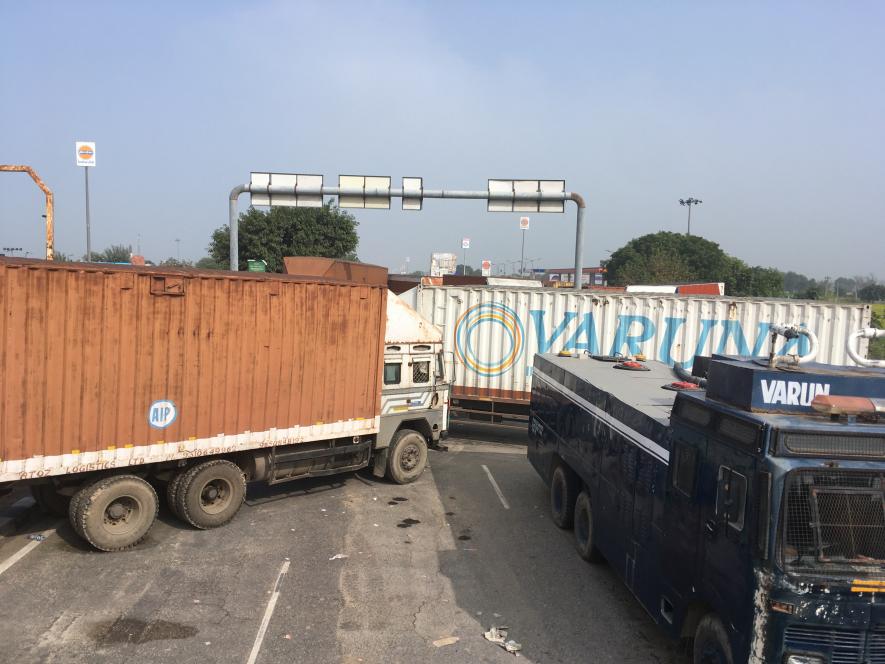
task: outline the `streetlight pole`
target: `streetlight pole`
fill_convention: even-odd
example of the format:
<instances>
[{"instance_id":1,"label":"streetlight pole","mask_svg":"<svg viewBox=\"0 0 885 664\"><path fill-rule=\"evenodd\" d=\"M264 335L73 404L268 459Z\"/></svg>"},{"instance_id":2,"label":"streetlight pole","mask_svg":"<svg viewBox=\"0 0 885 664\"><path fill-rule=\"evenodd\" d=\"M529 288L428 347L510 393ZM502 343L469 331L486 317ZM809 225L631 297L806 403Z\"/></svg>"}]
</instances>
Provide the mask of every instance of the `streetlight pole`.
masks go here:
<instances>
[{"instance_id":1,"label":"streetlight pole","mask_svg":"<svg viewBox=\"0 0 885 664\"><path fill-rule=\"evenodd\" d=\"M704 201L691 197L685 199L679 199L680 205L688 207L688 218L687 235L690 236L691 234L691 207L694 205L700 204Z\"/></svg>"}]
</instances>

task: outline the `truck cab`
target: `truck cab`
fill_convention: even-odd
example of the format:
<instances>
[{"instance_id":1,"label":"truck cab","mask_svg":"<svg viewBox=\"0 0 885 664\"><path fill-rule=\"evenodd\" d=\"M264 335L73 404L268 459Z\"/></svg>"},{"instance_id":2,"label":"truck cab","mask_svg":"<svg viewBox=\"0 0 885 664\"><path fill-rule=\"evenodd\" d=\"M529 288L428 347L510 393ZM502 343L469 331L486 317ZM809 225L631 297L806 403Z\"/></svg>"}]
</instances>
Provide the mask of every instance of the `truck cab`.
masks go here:
<instances>
[{"instance_id":1,"label":"truck cab","mask_svg":"<svg viewBox=\"0 0 885 664\"><path fill-rule=\"evenodd\" d=\"M381 399L381 419L375 454L374 473L380 477L386 470L391 476L397 467L404 471L423 469L426 458L426 447L422 447L416 436L421 436L427 445L435 445L448 429L449 380L443 354L441 332L393 293L388 291ZM391 464L391 455L397 455L399 464Z\"/></svg>"},{"instance_id":2,"label":"truck cab","mask_svg":"<svg viewBox=\"0 0 885 664\"><path fill-rule=\"evenodd\" d=\"M885 392L885 371L811 364L787 373L739 360L718 357L712 364L707 390L677 394L672 416L673 450L668 492L674 495L671 508L672 559L693 564L692 604L710 606L726 630L735 661L823 664L849 662L885 662L885 610L879 604L885 585L885 428L880 420ZM686 526L698 534L693 540L681 537Z\"/></svg>"}]
</instances>

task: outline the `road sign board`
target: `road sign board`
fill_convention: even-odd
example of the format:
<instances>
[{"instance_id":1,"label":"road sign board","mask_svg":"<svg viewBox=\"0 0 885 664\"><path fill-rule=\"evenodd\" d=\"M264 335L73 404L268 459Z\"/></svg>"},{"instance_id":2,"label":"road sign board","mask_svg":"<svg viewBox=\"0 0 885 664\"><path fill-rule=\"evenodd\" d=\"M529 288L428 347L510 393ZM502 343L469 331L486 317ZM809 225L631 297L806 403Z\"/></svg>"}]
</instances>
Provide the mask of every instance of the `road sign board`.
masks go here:
<instances>
[{"instance_id":1,"label":"road sign board","mask_svg":"<svg viewBox=\"0 0 885 664\"><path fill-rule=\"evenodd\" d=\"M461 242L462 249L469 249L470 247L470 238L462 238L462 244Z\"/></svg>"},{"instance_id":2,"label":"road sign board","mask_svg":"<svg viewBox=\"0 0 885 664\"><path fill-rule=\"evenodd\" d=\"M76 162L77 166L89 167L93 167L96 165L95 160L95 142L85 142L77 141L75 142Z\"/></svg>"},{"instance_id":3,"label":"road sign board","mask_svg":"<svg viewBox=\"0 0 885 664\"><path fill-rule=\"evenodd\" d=\"M403 193L402 202L402 210L421 210L423 201L423 178L419 177L402 177L402 184Z\"/></svg>"},{"instance_id":4,"label":"road sign board","mask_svg":"<svg viewBox=\"0 0 885 664\"><path fill-rule=\"evenodd\" d=\"M529 226L530 218L526 216L522 217L520 217L519 224L520 229L524 231L529 229Z\"/></svg>"},{"instance_id":5,"label":"road sign board","mask_svg":"<svg viewBox=\"0 0 885 664\"><path fill-rule=\"evenodd\" d=\"M485 259L481 261L481 266L482 276L486 277L491 276L492 265L490 260Z\"/></svg>"},{"instance_id":6,"label":"road sign board","mask_svg":"<svg viewBox=\"0 0 885 664\"><path fill-rule=\"evenodd\" d=\"M565 194L565 180L515 180L489 179L488 184L488 192L490 197L488 201L488 212L512 212L516 211L539 212L564 212L565 200L529 200L518 198L519 195L547 194Z\"/></svg>"},{"instance_id":7,"label":"road sign board","mask_svg":"<svg viewBox=\"0 0 885 664\"><path fill-rule=\"evenodd\" d=\"M390 198L391 178L387 176L367 176L339 175L339 188L352 190L356 189L363 190L361 195L339 195L339 206L343 208L365 208L390 209ZM376 195L372 193L377 191L386 192L386 194Z\"/></svg>"},{"instance_id":8,"label":"road sign board","mask_svg":"<svg viewBox=\"0 0 885 664\"><path fill-rule=\"evenodd\" d=\"M322 207L323 198L321 194L304 194L298 193L298 189L308 189L315 190L321 188L323 184L323 176L319 175L253 172L250 179L251 197L251 205L256 206L287 206L310 207ZM271 186L291 187L292 192L270 194L266 192L262 193L261 189Z\"/></svg>"}]
</instances>

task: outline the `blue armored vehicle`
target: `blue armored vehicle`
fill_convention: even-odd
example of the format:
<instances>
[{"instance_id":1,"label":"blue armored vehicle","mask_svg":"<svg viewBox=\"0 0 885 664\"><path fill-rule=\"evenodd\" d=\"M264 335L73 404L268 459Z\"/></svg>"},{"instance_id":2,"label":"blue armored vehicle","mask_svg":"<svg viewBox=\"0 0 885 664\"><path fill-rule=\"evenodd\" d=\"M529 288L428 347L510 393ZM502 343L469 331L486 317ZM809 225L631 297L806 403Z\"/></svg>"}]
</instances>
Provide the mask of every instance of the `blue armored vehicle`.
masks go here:
<instances>
[{"instance_id":1,"label":"blue armored vehicle","mask_svg":"<svg viewBox=\"0 0 885 664\"><path fill-rule=\"evenodd\" d=\"M573 528L577 550L587 561L607 561L651 616L674 638L692 638L694 663L885 664L885 369L877 367L839 367L773 357L768 360L714 356L680 382L664 364L568 354L535 356L531 404L529 459L549 487L553 520L560 528Z\"/></svg>"}]
</instances>

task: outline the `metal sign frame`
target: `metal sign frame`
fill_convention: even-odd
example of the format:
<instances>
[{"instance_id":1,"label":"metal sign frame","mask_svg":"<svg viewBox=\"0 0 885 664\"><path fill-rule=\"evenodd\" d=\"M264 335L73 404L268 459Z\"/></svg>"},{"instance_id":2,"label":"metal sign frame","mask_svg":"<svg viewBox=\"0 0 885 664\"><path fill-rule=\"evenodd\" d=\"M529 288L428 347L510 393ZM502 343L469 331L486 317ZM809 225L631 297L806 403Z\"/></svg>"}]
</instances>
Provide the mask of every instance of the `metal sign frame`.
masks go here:
<instances>
[{"instance_id":1,"label":"metal sign frame","mask_svg":"<svg viewBox=\"0 0 885 664\"><path fill-rule=\"evenodd\" d=\"M421 198L495 201L511 201L515 205L522 203L535 203L543 213L544 202L559 202L564 206L564 201L572 201L577 205L575 248L575 275L582 275L583 261L584 218L586 207L584 197L575 192L561 191L537 191L523 192L512 189L508 191L433 189L422 188ZM244 193L268 195L296 196L295 186L241 184L234 187L229 196L230 252L230 269L238 272L238 211L237 204L239 196ZM405 191L401 188L380 189L348 188L329 186L315 187L297 187L297 195L320 196L359 197L365 199L378 199L403 198L414 200L417 192L413 189ZM574 289L581 291L581 278L576 278Z\"/></svg>"}]
</instances>

